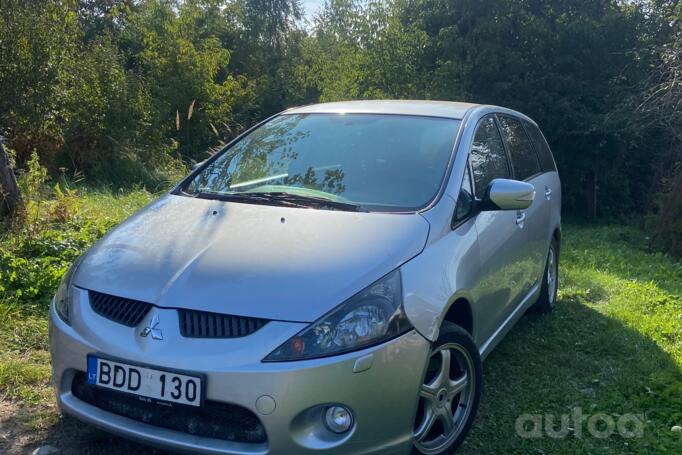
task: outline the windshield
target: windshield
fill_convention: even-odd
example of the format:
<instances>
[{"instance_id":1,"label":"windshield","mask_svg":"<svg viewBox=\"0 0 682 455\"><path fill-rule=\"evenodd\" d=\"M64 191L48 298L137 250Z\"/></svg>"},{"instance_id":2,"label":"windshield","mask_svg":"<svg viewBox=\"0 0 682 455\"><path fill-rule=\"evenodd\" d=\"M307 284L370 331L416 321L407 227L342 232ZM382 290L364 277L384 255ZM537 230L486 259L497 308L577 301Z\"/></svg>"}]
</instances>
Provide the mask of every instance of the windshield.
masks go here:
<instances>
[{"instance_id":1,"label":"windshield","mask_svg":"<svg viewBox=\"0 0 682 455\"><path fill-rule=\"evenodd\" d=\"M251 132L207 165L183 187L184 193L198 197L262 201L268 198L273 201L283 201L283 195L301 205L305 200L330 201L329 207L359 207L374 211L412 211L425 207L436 196L446 170L460 123L457 119L396 115L360 114L286 114L274 118Z\"/></svg>"}]
</instances>

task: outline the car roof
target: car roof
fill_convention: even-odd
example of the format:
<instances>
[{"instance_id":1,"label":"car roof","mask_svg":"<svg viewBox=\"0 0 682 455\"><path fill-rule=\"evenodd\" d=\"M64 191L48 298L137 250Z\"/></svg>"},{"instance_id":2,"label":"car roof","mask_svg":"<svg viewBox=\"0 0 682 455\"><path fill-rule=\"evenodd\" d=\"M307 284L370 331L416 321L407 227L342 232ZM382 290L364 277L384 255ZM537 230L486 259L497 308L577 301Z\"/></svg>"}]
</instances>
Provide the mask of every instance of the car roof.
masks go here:
<instances>
[{"instance_id":1,"label":"car roof","mask_svg":"<svg viewBox=\"0 0 682 455\"><path fill-rule=\"evenodd\" d=\"M292 108L284 112L288 114L337 113L393 114L440 117L462 119L467 111L480 105L470 103L443 101L409 100L366 100L364 101L351 101L324 103Z\"/></svg>"}]
</instances>

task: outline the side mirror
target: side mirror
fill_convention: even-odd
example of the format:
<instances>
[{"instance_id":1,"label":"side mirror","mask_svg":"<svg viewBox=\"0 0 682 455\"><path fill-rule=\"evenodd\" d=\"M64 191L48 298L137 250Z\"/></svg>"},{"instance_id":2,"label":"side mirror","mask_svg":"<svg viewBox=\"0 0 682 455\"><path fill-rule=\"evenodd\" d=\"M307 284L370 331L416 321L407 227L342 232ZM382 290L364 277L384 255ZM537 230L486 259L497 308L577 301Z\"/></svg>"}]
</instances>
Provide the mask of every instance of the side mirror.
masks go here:
<instances>
[{"instance_id":1,"label":"side mirror","mask_svg":"<svg viewBox=\"0 0 682 455\"><path fill-rule=\"evenodd\" d=\"M533 202L535 195L535 189L533 185L529 183L510 179L494 179L489 185L485 196L480 204L480 211L503 210L520 210L528 208Z\"/></svg>"}]
</instances>

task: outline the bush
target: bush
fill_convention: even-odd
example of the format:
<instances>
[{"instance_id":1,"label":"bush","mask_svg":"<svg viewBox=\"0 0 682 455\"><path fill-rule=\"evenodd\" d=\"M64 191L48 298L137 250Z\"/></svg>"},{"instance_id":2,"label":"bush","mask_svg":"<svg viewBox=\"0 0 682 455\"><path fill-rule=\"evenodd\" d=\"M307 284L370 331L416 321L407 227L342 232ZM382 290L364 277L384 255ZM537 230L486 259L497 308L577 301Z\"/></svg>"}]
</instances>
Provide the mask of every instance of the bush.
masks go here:
<instances>
[{"instance_id":1,"label":"bush","mask_svg":"<svg viewBox=\"0 0 682 455\"><path fill-rule=\"evenodd\" d=\"M82 187L77 189L64 177L54 186L44 184L38 188L36 177L44 173L43 167L25 173L21 178L23 187L29 188L33 185L22 223L9 226L0 226L0 303L14 304L23 307L35 305L45 308L63 275L74 260L117 223L150 201L152 195L143 189L113 193L109 190L92 191Z\"/></svg>"},{"instance_id":2,"label":"bush","mask_svg":"<svg viewBox=\"0 0 682 455\"><path fill-rule=\"evenodd\" d=\"M55 185L49 183L47 169L40 163L37 152L33 151L27 163L27 168L18 177L18 183L23 193L25 205L18 217L0 226L0 303L33 304L46 305L53 294L62 276L74 260L108 230L125 217L149 201L151 196L146 190L138 190L113 193L109 190L102 192L92 192L84 187L76 187L83 179L78 173L69 178L64 172Z\"/></svg>"}]
</instances>

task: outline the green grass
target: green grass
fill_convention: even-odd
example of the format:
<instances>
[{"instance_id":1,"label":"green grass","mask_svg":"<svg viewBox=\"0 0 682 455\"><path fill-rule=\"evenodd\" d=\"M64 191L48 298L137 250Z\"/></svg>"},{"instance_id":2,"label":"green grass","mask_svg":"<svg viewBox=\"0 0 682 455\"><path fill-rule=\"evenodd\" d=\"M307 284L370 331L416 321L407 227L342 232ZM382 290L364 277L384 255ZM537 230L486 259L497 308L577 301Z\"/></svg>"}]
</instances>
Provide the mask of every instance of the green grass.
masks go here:
<instances>
[{"instance_id":1,"label":"green grass","mask_svg":"<svg viewBox=\"0 0 682 455\"><path fill-rule=\"evenodd\" d=\"M629 227L568 225L564 227L561 257L561 283L557 309L547 316L529 315L520 322L484 364L484 397L476 424L461 453L606 454L635 453L639 454L682 453L682 436L670 430L675 425L682 425L682 266L671 258L646 251L644 234ZM524 414L554 416L558 431L561 415L571 415L579 407L584 415L606 414L617 420L622 414L635 414L645 421L642 438L624 438L617 433L605 439L592 437L583 423L581 437L577 436L575 421L571 420L573 431L563 438L550 438L544 431L541 439L526 439L518 436L515 429L517 418Z\"/></svg>"},{"instance_id":2,"label":"green grass","mask_svg":"<svg viewBox=\"0 0 682 455\"><path fill-rule=\"evenodd\" d=\"M561 284L557 309L547 316L528 315L515 327L484 364L484 395L475 425L460 452L466 454L558 454L682 453L682 435L671 431L671 426L682 425L682 264L664 255L647 251L644 235L635 228L616 226L591 226L565 225L561 261ZM142 448L56 416L51 393L46 314L49 298L70 261L118 222L154 198L144 190L112 194L107 191L79 190L79 195L58 203L53 200L37 203L29 217L37 228L0 234L0 440L0 452L23 453L44 442L62 449L63 453L96 453L101 449L111 453L144 452ZM580 409L584 415L606 414L617 420L621 414L635 414L645 422L642 438L624 438L617 433L605 439L591 437L583 423L581 438L574 422L570 422L574 430L562 438L525 439L516 434L515 423L521 414L562 416Z\"/></svg>"},{"instance_id":3,"label":"green grass","mask_svg":"<svg viewBox=\"0 0 682 455\"><path fill-rule=\"evenodd\" d=\"M83 188L77 193L59 200L52 198L30 202L27 211L24 227L11 229L8 225L0 225L0 398L16 401L22 404L37 404L52 401L51 392L48 386L50 375L46 315L50 299L61 277L72 260L116 224L151 200L153 195L143 190L112 193L106 190L94 190Z\"/></svg>"}]
</instances>

